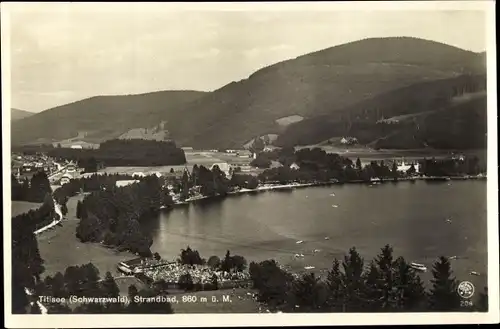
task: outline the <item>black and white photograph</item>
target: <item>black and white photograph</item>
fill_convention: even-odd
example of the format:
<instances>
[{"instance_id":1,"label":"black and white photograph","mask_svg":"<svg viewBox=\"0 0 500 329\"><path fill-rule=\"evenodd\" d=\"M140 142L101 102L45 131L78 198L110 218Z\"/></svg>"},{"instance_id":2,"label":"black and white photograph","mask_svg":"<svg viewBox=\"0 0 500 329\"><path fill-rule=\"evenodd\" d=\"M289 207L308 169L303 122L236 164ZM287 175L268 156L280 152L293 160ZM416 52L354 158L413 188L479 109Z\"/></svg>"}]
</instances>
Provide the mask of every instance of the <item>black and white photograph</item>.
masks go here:
<instances>
[{"instance_id":1,"label":"black and white photograph","mask_svg":"<svg viewBox=\"0 0 500 329\"><path fill-rule=\"evenodd\" d=\"M283 3L8 3L1 4L5 324L9 327L77 327L181 325L213 326L253 324L257 325L499 323L498 192L495 19L493 1L383 2Z\"/></svg>"}]
</instances>

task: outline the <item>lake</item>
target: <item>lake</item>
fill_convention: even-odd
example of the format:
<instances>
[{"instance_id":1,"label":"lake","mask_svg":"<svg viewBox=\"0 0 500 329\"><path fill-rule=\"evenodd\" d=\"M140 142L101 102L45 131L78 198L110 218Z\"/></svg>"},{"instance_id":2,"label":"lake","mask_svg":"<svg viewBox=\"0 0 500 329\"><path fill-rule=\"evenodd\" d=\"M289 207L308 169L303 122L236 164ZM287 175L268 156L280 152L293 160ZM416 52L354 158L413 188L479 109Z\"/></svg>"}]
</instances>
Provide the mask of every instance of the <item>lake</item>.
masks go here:
<instances>
[{"instance_id":1,"label":"lake","mask_svg":"<svg viewBox=\"0 0 500 329\"><path fill-rule=\"evenodd\" d=\"M151 250L169 259L176 258L182 248L189 246L199 251L202 257L207 259L212 255L223 257L226 251L243 256L249 261L258 261L273 258L296 271L303 270L305 266L315 266L319 274L325 269L329 269L334 258L342 259L351 246L355 246L367 264L386 243L394 248L394 257L403 256L407 261L425 264L429 271L420 275L426 283L431 277L432 263L440 256L458 256L458 260L451 260L456 279L472 281L480 291L487 282L487 216L486 181L473 180L432 183L422 181L390 183L375 186L352 184L257 193L202 201L163 212L144 226L152 233L154 241ZM469 271L478 271L482 276L471 276ZM303 254L304 258L296 259L294 254Z\"/></svg>"}]
</instances>

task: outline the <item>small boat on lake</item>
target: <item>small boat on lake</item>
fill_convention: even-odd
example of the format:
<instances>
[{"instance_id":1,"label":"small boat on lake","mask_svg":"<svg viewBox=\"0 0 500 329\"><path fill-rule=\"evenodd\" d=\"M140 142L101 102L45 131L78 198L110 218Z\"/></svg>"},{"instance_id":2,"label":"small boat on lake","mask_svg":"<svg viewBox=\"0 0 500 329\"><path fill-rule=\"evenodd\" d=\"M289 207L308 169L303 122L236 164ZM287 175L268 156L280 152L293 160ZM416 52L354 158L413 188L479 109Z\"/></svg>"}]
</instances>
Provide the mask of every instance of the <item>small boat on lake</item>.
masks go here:
<instances>
[{"instance_id":1,"label":"small boat on lake","mask_svg":"<svg viewBox=\"0 0 500 329\"><path fill-rule=\"evenodd\" d=\"M329 237L325 237L324 240L329 240Z\"/></svg>"},{"instance_id":2,"label":"small boat on lake","mask_svg":"<svg viewBox=\"0 0 500 329\"><path fill-rule=\"evenodd\" d=\"M304 242L303 240L300 240L296 242L296 244L300 244Z\"/></svg>"},{"instance_id":3,"label":"small boat on lake","mask_svg":"<svg viewBox=\"0 0 500 329\"><path fill-rule=\"evenodd\" d=\"M427 267L426 266L422 264L416 263L414 263L414 262L410 264L410 267L418 271L425 272L427 271Z\"/></svg>"},{"instance_id":4,"label":"small boat on lake","mask_svg":"<svg viewBox=\"0 0 500 329\"><path fill-rule=\"evenodd\" d=\"M308 270L316 268L313 266L307 266L303 268L307 270Z\"/></svg>"},{"instance_id":5,"label":"small boat on lake","mask_svg":"<svg viewBox=\"0 0 500 329\"><path fill-rule=\"evenodd\" d=\"M480 276L480 273L475 271L471 271L470 274L471 275Z\"/></svg>"}]
</instances>

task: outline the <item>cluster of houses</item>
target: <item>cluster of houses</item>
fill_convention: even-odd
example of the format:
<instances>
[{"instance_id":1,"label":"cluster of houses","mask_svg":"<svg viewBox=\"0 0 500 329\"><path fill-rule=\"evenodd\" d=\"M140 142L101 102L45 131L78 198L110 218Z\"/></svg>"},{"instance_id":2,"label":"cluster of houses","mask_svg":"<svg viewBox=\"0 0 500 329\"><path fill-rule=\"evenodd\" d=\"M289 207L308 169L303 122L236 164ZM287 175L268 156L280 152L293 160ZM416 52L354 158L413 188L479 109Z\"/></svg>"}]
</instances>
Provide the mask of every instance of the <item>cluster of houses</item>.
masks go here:
<instances>
[{"instance_id":1,"label":"cluster of houses","mask_svg":"<svg viewBox=\"0 0 500 329\"><path fill-rule=\"evenodd\" d=\"M20 179L24 177L30 176L36 173L36 172L43 171L49 174L60 169L60 165L53 160L49 157L45 155L23 155L13 154L11 164L12 173L16 178Z\"/></svg>"},{"instance_id":2,"label":"cluster of houses","mask_svg":"<svg viewBox=\"0 0 500 329\"><path fill-rule=\"evenodd\" d=\"M67 164L64 169L64 172L59 181L60 185L63 185L69 183L69 181L79 175L78 168L76 164L72 162L71 162Z\"/></svg>"},{"instance_id":3,"label":"cluster of houses","mask_svg":"<svg viewBox=\"0 0 500 329\"><path fill-rule=\"evenodd\" d=\"M358 142L357 138L347 136L349 137L343 137L340 141L341 144L347 145L351 145L358 144Z\"/></svg>"}]
</instances>

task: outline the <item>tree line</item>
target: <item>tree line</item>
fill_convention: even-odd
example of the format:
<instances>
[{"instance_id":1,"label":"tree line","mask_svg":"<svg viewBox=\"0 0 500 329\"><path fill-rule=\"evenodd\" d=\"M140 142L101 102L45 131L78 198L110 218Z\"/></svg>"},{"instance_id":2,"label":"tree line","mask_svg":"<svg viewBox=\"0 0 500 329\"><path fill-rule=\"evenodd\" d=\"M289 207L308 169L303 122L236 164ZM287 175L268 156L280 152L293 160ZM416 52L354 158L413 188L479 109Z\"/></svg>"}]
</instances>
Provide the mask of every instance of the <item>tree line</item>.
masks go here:
<instances>
[{"instance_id":1,"label":"tree line","mask_svg":"<svg viewBox=\"0 0 500 329\"><path fill-rule=\"evenodd\" d=\"M11 201L23 201L37 203L42 203L44 200L47 193L52 193L49 180L45 172L39 171L32 176L31 179L26 178L19 182L14 175L11 175Z\"/></svg>"},{"instance_id":2,"label":"tree line","mask_svg":"<svg viewBox=\"0 0 500 329\"><path fill-rule=\"evenodd\" d=\"M80 166L84 168L89 172L95 171L102 166L153 166L176 165L185 164L186 160L184 152L180 147L179 149L173 141L162 141L138 139L115 139L108 140L100 144L99 148L95 149L77 149L53 147L47 150L48 156L58 159L70 160L78 162Z\"/></svg>"},{"instance_id":3,"label":"tree line","mask_svg":"<svg viewBox=\"0 0 500 329\"><path fill-rule=\"evenodd\" d=\"M229 179L226 175L216 164L211 171L203 166L199 166L195 164L191 172L185 171L180 179L171 178L172 188L173 192L180 195L180 200L183 201L197 193L209 197L219 195L224 196L238 188L243 188L256 189L259 183L257 178L252 175L239 173L235 171Z\"/></svg>"},{"instance_id":4,"label":"tree line","mask_svg":"<svg viewBox=\"0 0 500 329\"><path fill-rule=\"evenodd\" d=\"M283 148L283 149L259 154L253 163L258 167L267 169L258 176L260 182L270 183L272 182L287 183L296 181L305 183L314 181L325 182L336 180L340 182L359 181L369 181L373 178L396 179L417 174L416 166L412 164L406 172L400 172L395 161L389 164L384 161L372 161L363 167L359 158L354 162L350 159L334 153L328 153L319 148L303 149L296 151L291 148ZM425 159L418 161L419 169L418 174L433 177L442 177L470 175L476 175L487 170L481 165L478 156L474 156L461 159ZM269 168L271 161L276 161L280 163L281 167ZM298 166L297 170L290 168L294 162Z\"/></svg>"},{"instance_id":5,"label":"tree line","mask_svg":"<svg viewBox=\"0 0 500 329\"><path fill-rule=\"evenodd\" d=\"M386 245L375 259L366 264L355 248L351 248L342 261L334 259L326 278L322 279L311 273L295 276L280 268L274 260L267 260L259 263L251 262L249 268L254 287L258 292L259 301L265 303L274 311L293 312L419 312L488 311L487 288L482 292L473 307L463 307L457 291L458 283L452 272L451 265L447 258L441 257L433 264L432 273L433 277L430 290L426 291L419 276L402 257L395 258L391 247Z\"/></svg>"},{"instance_id":6,"label":"tree line","mask_svg":"<svg viewBox=\"0 0 500 329\"><path fill-rule=\"evenodd\" d=\"M38 228L42 227L53 221L55 214L52 198L49 196L44 204L38 209L11 218L11 229L12 235L11 239L12 257L11 263L12 267L12 307L13 313L23 313L25 308L28 304L28 300L25 291L25 287L33 289L44 270L43 261L39 252L37 240L34 231Z\"/></svg>"},{"instance_id":7,"label":"tree line","mask_svg":"<svg viewBox=\"0 0 500 329\"><path fill-rule=\"evenodd\" d=\"M134 180L135 178L130 175L122 174L105 174L99 175L95 174L88 177L83 177L76 179L72 179L67 183L61 186L55 190L53 194L54 198L59 204L64 205L67 201L69 197L72 197L82 192L92 192L101 190L106 189L110 189L116 186L116 182L120 180Z\"/></svg>"}]
</instances>

